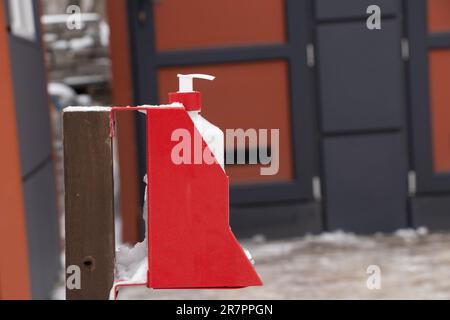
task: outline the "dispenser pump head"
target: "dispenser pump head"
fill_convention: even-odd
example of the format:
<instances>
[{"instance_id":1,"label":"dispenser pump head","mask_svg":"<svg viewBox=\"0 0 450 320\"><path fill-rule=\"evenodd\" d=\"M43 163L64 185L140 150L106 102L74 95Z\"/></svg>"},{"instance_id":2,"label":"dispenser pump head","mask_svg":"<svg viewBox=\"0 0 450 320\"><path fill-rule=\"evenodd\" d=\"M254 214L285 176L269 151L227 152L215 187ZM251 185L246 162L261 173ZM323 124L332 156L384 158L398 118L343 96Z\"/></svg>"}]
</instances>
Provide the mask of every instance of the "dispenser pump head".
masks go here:
<instances>
[{"instance_id":1,"label":"dispenser pump head","mask_svg":"<svg viewBox=\"0 0 450 320\"><path fill-rule=\"evenodd\" d=\"M179 92L182 93L194 92L193 85L193 80L196 79L201 79L211 81L215 80L215 77L213 76L201 74L196 74L184 75L180 74L178 75L179 81Z\"/></svg>"},{"instance_id":2,"label":"dispenser pump head","mask_svg":"<svg viewBox=\"0 0 450 320\"><path fill-rule=\"evenodd\" d=\"M179 91L176 93L169 93L169 99L170 103L182 103L187 111L201 111L202 107L201 100L201 93L194 90L194 79L201 79L211 81L215 80L215 77L213 76L201 74L192 74L186 75L178 74L179 82Z\"/></svg>"}]
</instances>

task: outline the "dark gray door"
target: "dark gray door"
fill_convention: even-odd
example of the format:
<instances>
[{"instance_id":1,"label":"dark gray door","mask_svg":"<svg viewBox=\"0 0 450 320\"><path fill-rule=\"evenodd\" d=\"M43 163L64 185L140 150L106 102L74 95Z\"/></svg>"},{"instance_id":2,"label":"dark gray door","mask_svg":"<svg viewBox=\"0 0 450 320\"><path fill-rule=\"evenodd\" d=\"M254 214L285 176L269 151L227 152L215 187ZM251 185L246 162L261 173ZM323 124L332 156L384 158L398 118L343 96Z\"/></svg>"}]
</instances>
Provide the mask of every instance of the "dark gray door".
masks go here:
<instances>
[{"instance_id":1,"label":"dark gray door","mask_svg":"<svg viewBox=\"0 0 450 320\"><path fill-rule=\"evenodd\" d=\"M407 194L404 142L401 133L382 133L376 134L331 137L324 140L324 148L327 204L328 212L328 222L331 229L341 229L359 233L382 231L393 231L398 228L406 226Z\"/></svg>"},{"instance_id":2,"label":"dark gray door","mask_svg":"<svg viewBox=\"0 0 450 320\"><path fill-rule=\"evenodd\" d=\"M369 30L366 26L368 1L340 1L338 6L337 1L321 0L316 2L318 66L323 159L324 188L328 228L332 230L340 229L362 233L382 231L390 231L407 226L407 151L405 137L405 97L404 64L401 47L402 33L402 20L399 1L377 1L383 14L381 30Z\"/></svg>"}]
</instances>

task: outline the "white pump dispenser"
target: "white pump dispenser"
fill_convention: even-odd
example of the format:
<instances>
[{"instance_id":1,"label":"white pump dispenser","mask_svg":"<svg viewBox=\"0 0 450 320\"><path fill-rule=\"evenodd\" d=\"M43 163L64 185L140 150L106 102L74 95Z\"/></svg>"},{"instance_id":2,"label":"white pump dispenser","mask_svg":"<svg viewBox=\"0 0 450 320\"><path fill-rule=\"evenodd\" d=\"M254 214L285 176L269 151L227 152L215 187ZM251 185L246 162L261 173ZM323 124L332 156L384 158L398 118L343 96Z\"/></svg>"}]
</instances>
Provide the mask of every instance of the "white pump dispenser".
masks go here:
<instances>
[{"instance_id":1,"label":"white pump dispenser","mask_svg":"<svg viewBox=\"0 0 450 320\"><path fill-rule=\"evenodd\" d=\"M215 77L213 76L201 74L196 74L184 75L180 74L178 75L179 81L179 93L187 93L194 92L193 80L196 79L201 79L210 81L214 81Z\"/></svg>"},{"instance_id":2,"label":"white pump dispenser","mask_svg":"<svg viewBox=\"0 0 450 320\"><path fill-rule=\"evenodd\" d=\"M214 76L199 74L194 74L186 75L178 74L179 82L179 92L174 95L174 98L178 96L180 100L185 100L190 102L185 103L185 107L194 124L215 157L217 161L224 170L225 166L224 151L225 147L225 138L222 130L205 119L200 115L201 109L201 93L194 91L194 84L193 86L194 79L201 79L211 81L215 80Z\"/></svg>"}]
</instances>

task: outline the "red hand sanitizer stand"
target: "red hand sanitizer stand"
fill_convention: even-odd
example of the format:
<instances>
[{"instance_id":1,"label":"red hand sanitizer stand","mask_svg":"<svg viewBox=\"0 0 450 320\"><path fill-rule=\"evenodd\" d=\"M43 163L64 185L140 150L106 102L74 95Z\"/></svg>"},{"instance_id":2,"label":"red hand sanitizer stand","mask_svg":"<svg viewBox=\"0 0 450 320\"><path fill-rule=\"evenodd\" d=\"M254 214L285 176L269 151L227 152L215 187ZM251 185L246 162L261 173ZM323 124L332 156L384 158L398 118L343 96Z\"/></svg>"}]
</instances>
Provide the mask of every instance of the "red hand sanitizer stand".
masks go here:
<instances>
[{"instance_id":1,"label":"red hand sanitizer stand","mask_svg":"<svg viewBox=\"0 0 450 320\"><path fill-rule=\"evenodd\" d=\"M147 110L148 150L148 237L149 260L148 287L155 289L238 288L263 285L242 248L234 236L229 225L229 185L228 178L219 164L186 164L176 165L172 160L172 150L178 142L172 142L172 135L175 130L182 128L189 131L191 138L197 129L183 107L155 107ZM203 140L202 151L208 147Z\"/></svg>"},{"instance_id":2,"label":"red hand sanitizer stand","mask_svg":"<svg viewBox=\"0 0 450 320\"><path fill-rule=\"evenodd\" d=\"M226 173L218 163L210 164L175 164L172 158L173 149L180 142L172 140L172 134L177 130L182 129L189 132L193 149L195 134L200 135L184 107L180 103L170 106L112 108L111 130L114 135L114 112L129 111L145 111L147 115L148 225L148 270L147 283L139 282L117 281L112 290L113 297L117 299L117 290L121 287L144 286L154 289L230 289L263 285L260 279L244 251L233 234L229 225L229 182ZM210 152L206 143L202 138L201 153ZM194 158L194 150L191 151L192 159Z\"/></svg>"},{"instance_id":3,"label":"red hand sanitizer stand","mask_svg":"<svg viewBox=\"0 0 450 320\"><path fill-rule=\"evenodd\" d=\"M113 108L112 112L137 110L146 112L147 119L148 235L148 262L147 287L154 289L191 289L240 288L263 285L261 281L243 249L234 236L229 225L229 180L219 161L209 161L214 154L202 136L200 129L216 143L213 148L223 149L223 137L222 132L197 114L201 109L201 93L193 90L193 79L214 80L213 76L192 74L194 75L180 75L180 92L170 94L171 106L149 106L133 108ZM174 161L175 151L180 143L187 144L187 152L191 161ZM142 277L135 281L120 281L114 285L114 296L118 287L144 285ZM173 135L180 130L184 132L183 137L190 141L180 141ZM207 161L197 161L205 155L209 155ZM193 119L188 111L196 113ZM194 121L199 122L197 127ZM204 130L207 123L208 129Z\"/></svg>"}]
</instances>

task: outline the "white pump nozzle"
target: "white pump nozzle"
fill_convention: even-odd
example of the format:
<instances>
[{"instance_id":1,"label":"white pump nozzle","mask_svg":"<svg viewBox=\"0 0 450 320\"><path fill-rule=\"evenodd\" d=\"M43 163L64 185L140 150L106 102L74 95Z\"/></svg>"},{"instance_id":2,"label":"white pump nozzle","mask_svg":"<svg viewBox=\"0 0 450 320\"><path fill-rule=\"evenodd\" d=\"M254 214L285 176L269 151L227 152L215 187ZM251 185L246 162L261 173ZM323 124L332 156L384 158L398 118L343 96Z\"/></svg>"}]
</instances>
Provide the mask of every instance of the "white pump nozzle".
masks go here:
<instances>
[{"instance_id":1,"label":"white pump nozzle","mask_svg":"<svg viewBox=\"0 0 450 320\"><path fill-rule=\"evenodd\" d=\"M215 77L213 76L201 74L196 74L184 75L180 74L178 75L179 81L179 92L182 93L194 92L193 84L193 80L196 79L201 79L211 81L215 80Z\"/></svg>"}]
</instances>

